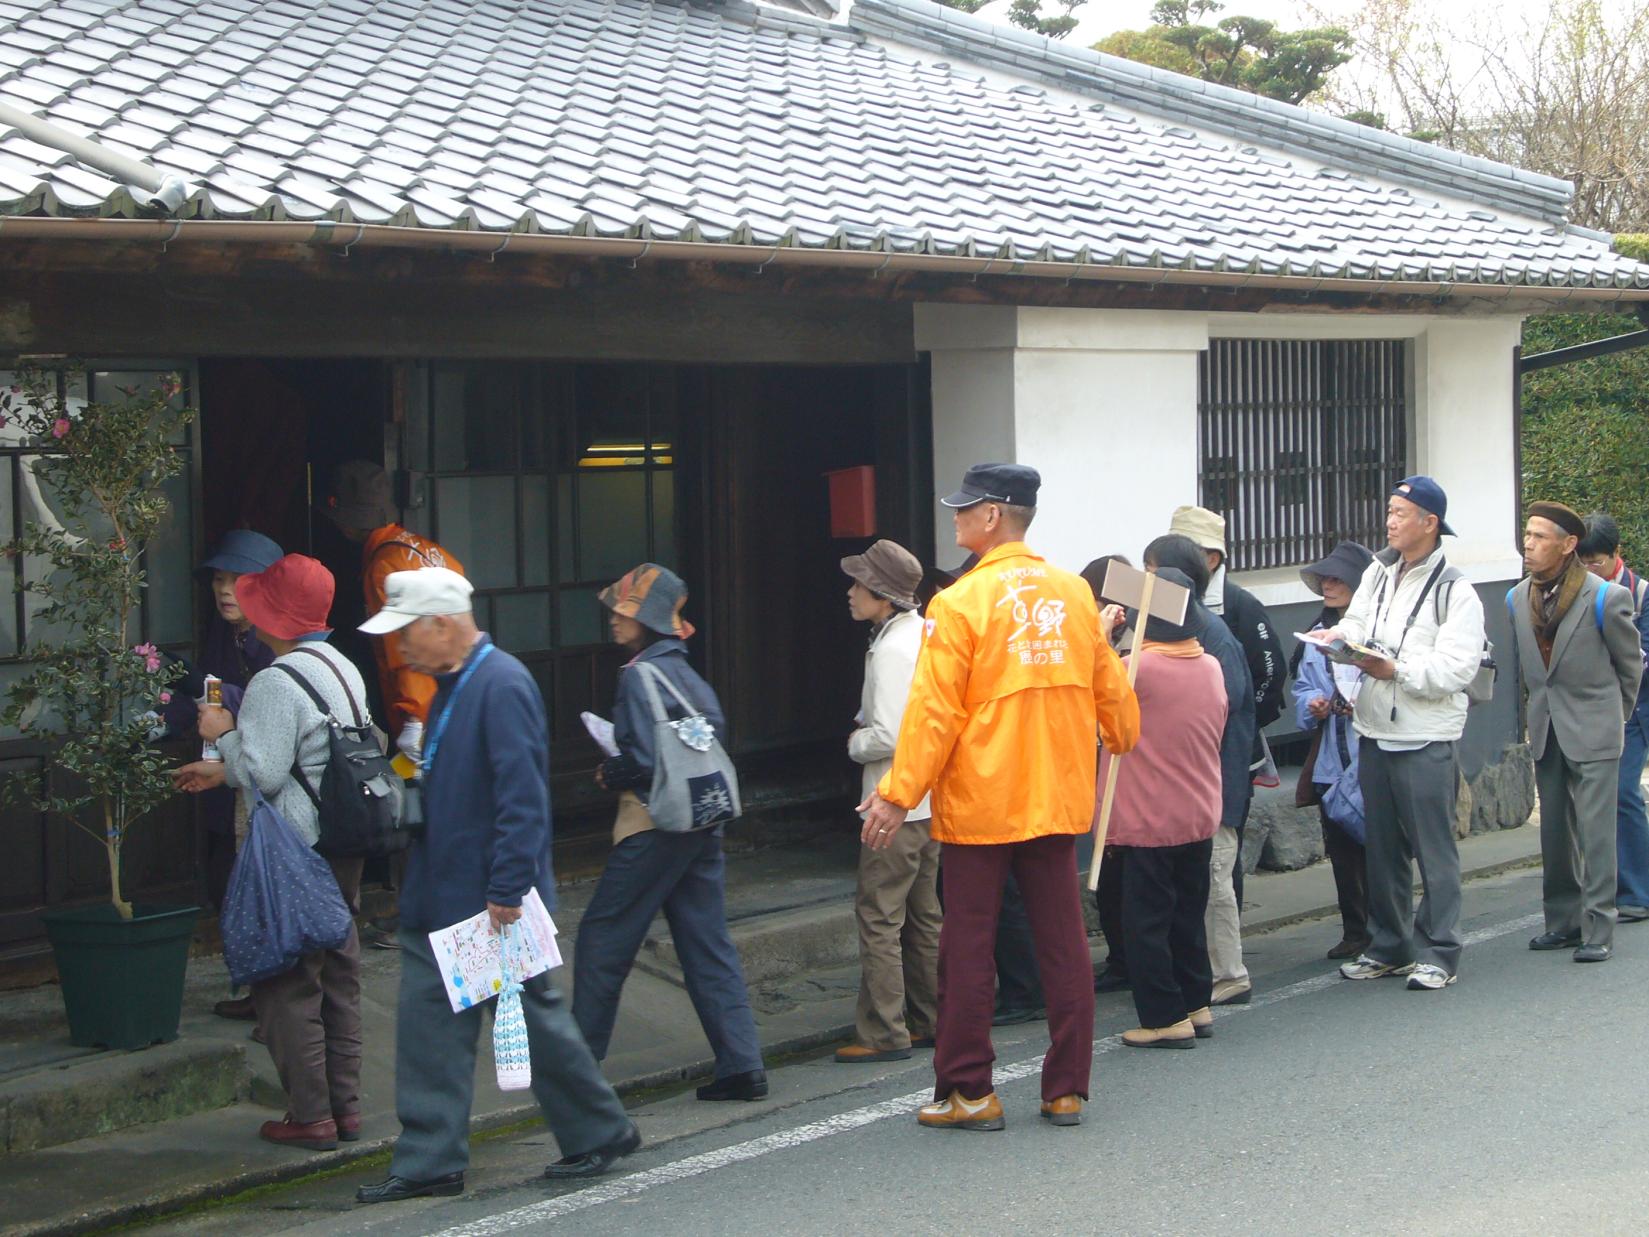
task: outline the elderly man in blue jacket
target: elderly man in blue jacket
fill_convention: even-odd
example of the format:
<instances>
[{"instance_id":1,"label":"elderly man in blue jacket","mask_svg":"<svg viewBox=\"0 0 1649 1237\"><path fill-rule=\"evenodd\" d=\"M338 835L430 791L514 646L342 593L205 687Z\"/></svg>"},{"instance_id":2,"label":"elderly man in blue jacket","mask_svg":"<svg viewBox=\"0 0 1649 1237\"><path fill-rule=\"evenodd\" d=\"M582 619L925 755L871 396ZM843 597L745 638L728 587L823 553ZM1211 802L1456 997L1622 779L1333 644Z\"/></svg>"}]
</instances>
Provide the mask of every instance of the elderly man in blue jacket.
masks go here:
<instances>
[{"instance_id":1,"label":"elderly man in blue jacket","mask_svg":"<svg viewBox=\"0 0 1649 1237\"><path fill-rule=\"evenodd\" d=\"M406 662L438 680L423 745L425 832L412 843L400 905L401 978L397 1016L397 1110L402 1126L386 1181L360 1188L357 1201L370 1203L459 1194L464 1186L480 1006L453 1013L427 934L487 911L496 930L520 918L522 901L533 887L552 905L547 719L539 689L521 661L495 646L473 621L470 582L450 569L428 568L391 574L386 581L386 605L360 628L371 636L396 633ZM552 1179L597 1175L640 1145L640 1136L577 1030L568 1007L545 973L525 983L522 1004L530 1046L534 1097L565 1156L544 1171Z\"/></svg>"}]
</instances>

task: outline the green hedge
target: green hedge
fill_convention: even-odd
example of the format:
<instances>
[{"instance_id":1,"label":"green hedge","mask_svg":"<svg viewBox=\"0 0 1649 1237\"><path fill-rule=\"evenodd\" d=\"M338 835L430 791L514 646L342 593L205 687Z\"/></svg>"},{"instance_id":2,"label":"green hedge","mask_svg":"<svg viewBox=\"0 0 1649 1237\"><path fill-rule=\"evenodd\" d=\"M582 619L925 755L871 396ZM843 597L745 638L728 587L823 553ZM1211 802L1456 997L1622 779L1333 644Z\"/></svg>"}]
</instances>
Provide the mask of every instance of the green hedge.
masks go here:
<instances>
[{"instance_id":1,"label":"green hedge","mask_svg":"<svg viewBox=\"0 0 1649 1237\"><path fill-rule=\"evenodd\" d=\"M1523 390L1523 500L1558 499L1585 513L1602 508L1615 516L1622 528L1624 557L1639 568L1649 568L1649 347L1536 372L1525 378ZM1557 314L1530 317L1523 328L1524 356L1643 329L1646 324L1633 315ZM1616 237L1617 251L1649 263L1648 234Z\"/></svg>"}]
</instances>

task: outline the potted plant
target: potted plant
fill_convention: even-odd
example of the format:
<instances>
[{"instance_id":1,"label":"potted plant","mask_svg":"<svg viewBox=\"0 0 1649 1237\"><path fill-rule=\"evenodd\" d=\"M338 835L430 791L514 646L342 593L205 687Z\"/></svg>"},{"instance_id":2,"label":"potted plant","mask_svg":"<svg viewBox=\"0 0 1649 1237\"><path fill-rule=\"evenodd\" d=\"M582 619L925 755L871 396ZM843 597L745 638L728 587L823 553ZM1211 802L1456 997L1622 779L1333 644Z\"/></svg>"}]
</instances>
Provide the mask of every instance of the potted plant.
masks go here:
<instances>
[{"instance_id":1,"label":"potted plant","mask_svg":"<svg viewBox=\"0 0 1649 1237\"><path fill-rule=\"evenodd\" d=\"M122 884L121 857L129 830L172 792L165 756L151 742L156 706L169 700L168 686L182 669L138 637L145 548L169 510L162 486L183 464L175 442L193 414L178 401L179 379L169 375L151 389L121 388L118 399L70 405L52 373L25 369L12 387L0 389L0 416L42 453L32 462L34 478L51 493L59 518L29 522L6 551L43 565L21 586L36 598L24 675L11 686L0 719L50 753L40 776L7 778L5 794L91 835L106 849L110 894L109 904L49 911L44 916L57 964L73 1044L133 1048L177 1037L188 948L198 908L132 904Z\"/></svg>"}]
</instances>

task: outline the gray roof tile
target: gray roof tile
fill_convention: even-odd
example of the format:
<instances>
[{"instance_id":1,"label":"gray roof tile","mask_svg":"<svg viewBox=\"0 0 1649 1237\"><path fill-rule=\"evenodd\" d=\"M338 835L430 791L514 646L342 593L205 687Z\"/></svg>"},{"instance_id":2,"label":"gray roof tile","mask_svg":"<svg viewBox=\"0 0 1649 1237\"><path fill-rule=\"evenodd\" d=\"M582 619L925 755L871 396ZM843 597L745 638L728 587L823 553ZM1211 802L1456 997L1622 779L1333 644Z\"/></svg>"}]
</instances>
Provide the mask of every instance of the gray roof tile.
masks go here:
<instances>
[{"instance_id":1,"label":"gray roof tile","mask_svg":"<svg viewBox=\"0 0 1649 1237\"><path fill-rule=\"evenodd\" d=\"M1612 254L1601 240L1554 227L1555 181L1446 152L1421 149L1326 118L1040 40L916 0L857 0L848 29L734 0L691 7L638 0L309 0L0 0L0 69L0 96L199 180L201 193L184 209L215 218L333 218L447 227L554 231L994 256L1379 279L1649 288L1649 269ZM97 213L130 209L130 196L56 152L0 132L0 212ZM1441 188L1470 205L1446 207L1425 197ZM1098 97L1075 106L1050 85ZM1288 149L1305 163L1263 152Z\"/></svg>"}]
</instances>

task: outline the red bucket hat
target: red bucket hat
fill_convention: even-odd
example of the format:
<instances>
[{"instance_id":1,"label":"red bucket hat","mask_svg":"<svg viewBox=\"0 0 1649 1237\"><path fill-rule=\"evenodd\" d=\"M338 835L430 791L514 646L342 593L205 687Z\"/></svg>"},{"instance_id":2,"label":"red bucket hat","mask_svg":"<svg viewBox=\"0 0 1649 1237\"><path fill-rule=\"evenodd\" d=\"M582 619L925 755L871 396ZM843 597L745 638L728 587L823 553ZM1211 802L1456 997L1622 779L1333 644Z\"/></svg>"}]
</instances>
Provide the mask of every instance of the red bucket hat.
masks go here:
<instances>
[{"instance_id":1,"label":"red bucket hat","mask_svg":"<svg viewBox=\"0 0 1649 1237\"><path fill-rule=\"evenodd\" d=\"M283 640L295 640L303 636L329 629L328 618L335 591L335 581L331 572L316 559L300 554L288 554L263 571L240 576L235 585L236 598L244 614L259 631Z\"/></svg>"}]
</instances>

